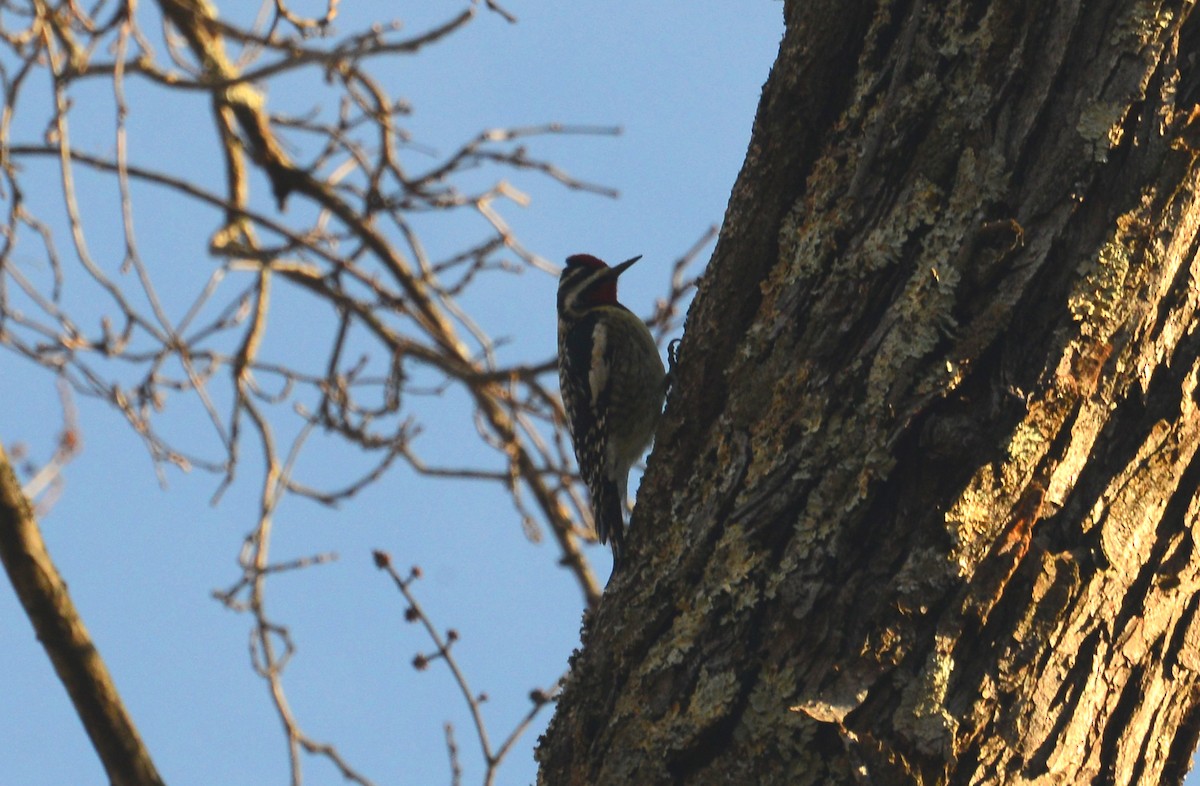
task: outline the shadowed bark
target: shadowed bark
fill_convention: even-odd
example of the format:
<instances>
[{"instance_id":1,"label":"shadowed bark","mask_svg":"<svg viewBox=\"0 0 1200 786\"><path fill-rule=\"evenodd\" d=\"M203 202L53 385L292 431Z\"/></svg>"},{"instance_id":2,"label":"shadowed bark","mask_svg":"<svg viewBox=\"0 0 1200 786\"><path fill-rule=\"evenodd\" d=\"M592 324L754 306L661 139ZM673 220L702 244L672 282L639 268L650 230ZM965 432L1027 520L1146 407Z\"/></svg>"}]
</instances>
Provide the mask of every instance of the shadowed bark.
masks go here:
<instances>
[{"instance_id":1,"label":"shadowed bark","mask_svg":"<svg viewBox=\"0 0 1200 786\"><path fill-rule=\"evenodd\" d=\"M1197 305L1197 24L1186 2L820 2L786 2L787 28L713 259L689 318L675 387L639 497L628 564L585 625L584 642L538 754L544 784L748 783L771 784L1180 783L1199 734L1200 560L1197 550L1200 337L1194 330Z\"/></svg>"}]
</instances>

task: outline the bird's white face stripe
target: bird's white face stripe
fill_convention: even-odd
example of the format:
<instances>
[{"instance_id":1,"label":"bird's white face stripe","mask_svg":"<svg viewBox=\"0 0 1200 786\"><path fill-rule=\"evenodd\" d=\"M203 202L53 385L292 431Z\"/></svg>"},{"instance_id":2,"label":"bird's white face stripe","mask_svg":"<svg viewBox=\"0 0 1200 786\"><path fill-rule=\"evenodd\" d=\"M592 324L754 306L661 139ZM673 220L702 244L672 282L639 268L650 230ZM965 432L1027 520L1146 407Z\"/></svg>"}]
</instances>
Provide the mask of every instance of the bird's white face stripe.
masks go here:
<instances>
[{"instance_id":1,"label":"bird's white face stripe","mask_svg":"<svg viewBox=\"0 0 1200 786\"><path fill-rule=\"evenodd\" d=\"M579 314L586 310L586 306L581 307L580 299L583 294L601 278L608 274L609 268L602 268L598 269L585 269L577 271L573 271L571 276L560 281L559 296L559 311L574 314Z\"/></svg>"},{"instance_id":2,"label":"bird's white face stripe","mask_svg":"<svg viewBox=\"0 0 1200 786\"><path fill-rule=\"evenodd\" d=\"M604 323L598 321L593 330L591 353L591 363L589 369L589 388L592 407L595 408L601 394L607 386L609 372L607 357L607 328Z\"/></svg>"}]
</instances>

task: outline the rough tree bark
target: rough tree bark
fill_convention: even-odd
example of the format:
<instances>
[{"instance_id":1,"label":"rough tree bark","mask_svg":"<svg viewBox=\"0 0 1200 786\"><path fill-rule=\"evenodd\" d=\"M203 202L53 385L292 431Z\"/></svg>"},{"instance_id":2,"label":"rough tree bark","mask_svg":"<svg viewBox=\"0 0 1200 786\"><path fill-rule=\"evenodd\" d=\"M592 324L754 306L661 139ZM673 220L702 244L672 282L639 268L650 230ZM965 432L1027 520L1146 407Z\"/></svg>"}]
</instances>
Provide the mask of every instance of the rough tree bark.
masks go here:
<instances>
[{"instance_id":1,"label":"rough tree bark","mask_svg":"<svg viewBox=\"0 0 1200 786\"><path fill-rule=\"evenodd\" d=\"M746 163L733 192L721 238L688 320L677 383L639 496L629 563L585 625L584 643L538 754L544 784L1180 783L1200 731L1200 553L1197 549L1200 335L1193 327L1200 294L1197 88L1200 21L1189 2L983 0L793 0L785 4L787 31L761 102Z\"/></svg>"}]
</instances>

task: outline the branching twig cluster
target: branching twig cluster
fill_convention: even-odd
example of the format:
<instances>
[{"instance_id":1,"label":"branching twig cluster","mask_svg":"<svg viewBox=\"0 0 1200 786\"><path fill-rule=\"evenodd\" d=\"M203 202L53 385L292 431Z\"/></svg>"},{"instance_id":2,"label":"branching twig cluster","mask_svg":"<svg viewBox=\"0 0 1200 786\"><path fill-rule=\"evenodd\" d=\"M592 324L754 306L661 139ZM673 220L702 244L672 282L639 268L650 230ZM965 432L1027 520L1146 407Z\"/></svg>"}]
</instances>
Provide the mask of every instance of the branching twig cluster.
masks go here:
<instances>
[{"instance_id":1,"label":"branching twig cluster","mask_svg":"<svg viewBox=\"0 0 1200 786\"><path fill-rule=\"evenodd\" d=\"M614 191L575 178L527 148L543 135L617 133L616 129L553 124L483 131L439 158L415 144L402 124L411 107L389 92L376 70L380 57L414 55L468 25L482 9L513 19L494 1L470 2L440 25L412 34L388 24L332 36L339 0L307 18L285 0L264 0L250 22L223 17L209 0L98 0L85 6L72 0L0 0L0 346L54 372L72 391L109 402L141 436L163 480L169 466L217 473L217 499L253 454L264 467L258 514L239 555L239 580L217 595L230 608L252 614L251 655L288 733L293 783L301 779L301 752L326 756L350 781L367 782L331 748L306 736L287 704L281 675L294 648L287 629L267 613L267 578L327 560L327 555L280 565L269 560L274 513L285 494L297 494L331 506L351 497L398 463L421 475L501 483L531 538L547 530L589 605L599 599L599 584L580 546L592 532L555 388L553 361L502 363L490 334L460 303L462 293L488 276L555 269L520 243L502 216L502 206L530 200L508 177L541 176L570 189L612 196ZM174 130L176 156L156 159L131 148L129 121L152 94L196 97L209 117L220 158L220 176L196 178L185 164L195 129ZM423 399L452 390L469 400L478 436L494 459L480 466L442 465L422 456ZM184 203L196 222L209 222L208 251L216 261L199 277L197 259L156 259L144 251L137 231L155 223L158 199ZM324 487L294 473L305 444L321 438L342 440L369 456L355 476ZM324 107L298 115L270 110L265 87L307 71L324 84ZM421 239L429 215L458 216L478 241L439 256ZM691 284L683 272L707 237L677 264L668 296L658 303L653 324L660 340L674 329ZM163 425L163 412L188 409L206 425L207 439ZM279 341L271 326L303 323L304 352ZM271 200L255 192L256 177L270 183ZM54 99L46 115L35 114L47 89ZM287 311L299 297L308 301L302 317ZM484 747L489 761L508 750Z\"/></svg>"},{"instance_id":2,"label":"branching twig cluster","mask_svg":"<svg viewBox=\"0 0 1200 786\"><path fill-rule=\"evenodd\" d=\"M490 786L494 783L496 772L508 754L542 709L557 697L561 678L548 690L538 688L530 692L531 707L498 747L492 743L483 716L482 705L488 701L487 693L475 693L471 688L464 673L454 657L452 650L460 636L454 628L449 629L443 634L434 624L412 591L412 584L423 576L419 566L413 566L406 576L400 574L393 565L389 554L379 549L373 552L374 565L388 573L408 605L404 613L406 622L421 624L434 644L433 651L415 655L411 664L419 671L424 671L436 660L444 660L470 712L485 765L484 785ZM445 730L453 784L461 781L461 768L452 726L447 722Z\"/></svg>"},{"instance_id":3,"label":"branching twig cluster","mask_svg":"<svg viewBox=\"0 0 1200 786\"><path fill-rule=\"evenodd\" d=\"M0 242L0 341L21 355L61 373L77 391L111 401L142 436L157 464L209 469L233 481L248 431L264 443L269 406L289 402L305 423L358 445L377 457L358 477L335 488L316 488L291 477L285 490L334 505L378 478L399 458L421 474L501 481L509 490L528 529L548 525L589 603L598 597L599 585L578 545L587 520L573 483L571 454L552 435L562 422L557 400L543 385L552 363L499 365L493 341L456 301L466 286L485 274L550 267L516 240L496 208L504 200L523 204L528 199L505 179L470 191L456 185L459 175L489 166L539 172L571 188L608 193L530 155L523 143L544 134L610 133L614 130L550 125L482 132L432 166L413 166L404 155L406 134L397 122L408 107L388 95L367 64L381 54L416 53L471 21L474 4L431 31L405 36L390 28L374 28L323 47L309 42L337 14L335 3L317 20L300 20L285 3L271 2L250 27L235 27L201 0L160 0L163 58L129 5L102 3L88 15L73 3L54 8L32 0L15 11L29 26L0 33L9 50L0 77L6 99L0 159L0 185L7 209ZM136 77L174 91L209 90L225 165L224 190L212 191L171 168L134 161L126 146L127 82ZM138 247L134 193L147 184L220 211L209 245L219 263L178 317L164 302L161 287ZM500 468L434 467L418 455L414 377L436 380L433 391L459 387L472 398L481 439L502 459ZM292 287L316 299L310 335L329 335L329 345L302 364L275 361L264 348L273 303L280 287ZM322 69L338 102L337 112L296 118L270 115L256 83L306 68ZM114 176L124 228L124 252L118 257L93 252L79 170ZM102 78L112 81L114 156L92 152L73 142L72 95ZM418 227L423 214L469 210L491 234L441 260L427 253ZM23 176L24 164L56 163L72 254L64 254L49 222L36 217ZM22 140L7 131L41 62L53 77L57 105L44 140ZM156 416L183 393L194 394L217 442L218 452L172 440L158 427ZM278 204L301 197L314 209L292 219L276 218L251 198L251 171L266 173ZM75 315L72 296L85 282L99 293L95 330ZM218 386L223 379L232 382L232 396ZM303 163L285 151L306 150ZM45 285L33 266L50 272Z\"/></svg>"}]
</instances>

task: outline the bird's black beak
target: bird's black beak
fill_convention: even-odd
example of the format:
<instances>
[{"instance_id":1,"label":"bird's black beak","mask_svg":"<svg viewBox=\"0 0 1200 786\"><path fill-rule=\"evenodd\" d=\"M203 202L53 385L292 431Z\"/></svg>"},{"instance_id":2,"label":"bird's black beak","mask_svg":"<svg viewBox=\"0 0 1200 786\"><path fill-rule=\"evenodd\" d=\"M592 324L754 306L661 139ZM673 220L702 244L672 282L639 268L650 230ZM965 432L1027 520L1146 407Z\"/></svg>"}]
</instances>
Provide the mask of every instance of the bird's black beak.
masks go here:
<instances>
[{"instance_id":1,"label":"bird's black beak","mask_svg":"<svg viewBox=\"0 0 1200 786\"><path fill-rule=\"evenodd\" d=\"M627 269L643 257L642 255L638 255L619 264L611 268L613 276L614 278L618 277Z\"/></svg>"}]
</instances>

